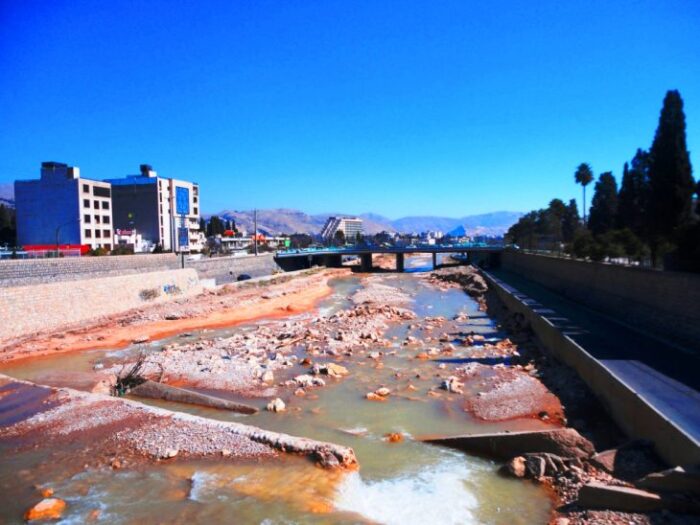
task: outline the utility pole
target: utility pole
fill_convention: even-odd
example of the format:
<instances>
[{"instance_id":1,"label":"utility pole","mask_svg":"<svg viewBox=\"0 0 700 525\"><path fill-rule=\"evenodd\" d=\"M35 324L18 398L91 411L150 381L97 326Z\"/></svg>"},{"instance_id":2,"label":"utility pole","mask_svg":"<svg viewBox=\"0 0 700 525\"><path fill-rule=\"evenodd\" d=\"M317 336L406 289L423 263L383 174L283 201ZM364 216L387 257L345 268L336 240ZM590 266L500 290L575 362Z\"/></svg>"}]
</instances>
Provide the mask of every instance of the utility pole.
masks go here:
<instances>
[{"instance_id":1,"label":"utility pole","mask_svg":"<svg viewBox=\"0 0 700 525\"><path fill-rule=\"evenodd\" d=\"M256 257L258 256L258 252L257 237L258 233L257 222L257 209L254 209L254 236L253 240L254 244L254 253Z\"/></svg>"}]
</instances>

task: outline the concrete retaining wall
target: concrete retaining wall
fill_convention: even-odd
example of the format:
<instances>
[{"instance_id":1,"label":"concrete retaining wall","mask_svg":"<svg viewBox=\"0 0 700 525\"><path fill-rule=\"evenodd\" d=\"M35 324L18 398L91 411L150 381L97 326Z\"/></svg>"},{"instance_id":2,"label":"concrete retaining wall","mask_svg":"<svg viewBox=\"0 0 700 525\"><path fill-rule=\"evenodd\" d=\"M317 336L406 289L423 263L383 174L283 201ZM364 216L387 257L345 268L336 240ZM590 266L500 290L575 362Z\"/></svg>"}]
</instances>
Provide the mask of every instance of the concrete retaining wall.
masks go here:
<instances>
[{"instance_id":1,"label":"concrete retaining wall","mask_svg":"<svg viewBox=\"0 0 700 525\"><path fill-rule=\"evenodd\" d=\"M629 324L646 331L663 333L664 338L671 338L681 345L700 352L700 275L678 272L666 272L637 268L578 261L538 255L527 254L508 250L501 255L502 269L519 274L576 301L596 309Z\"/></svg>"},{"instance_id":2,"label":"concrete retaining wall","mask_svg":"<svg viewBox=\"0 0 700 525\"><path fill-rule=\"evenodd\" d=\"M0 287L5 287L35 284L46 282L65 281L111 275L124 275L142 272L160 271L180 268L180 261L176 255L170 253L166 254L155 254L89 257L70 257L47 259L17 260L0 260Z\"/></svg>"},{"instance_id":3,"label":"concrete retaining wall","mask_svg":"<svg viewBox=\"0 0 700 525\"><path fill-rule=\"evenodd\" d=\"M280 269L275 262L273 253L265 253L258 256L251 255L230 257L203 258L198 261L186 261L186 267L195 269L201 279L215 279L217 284L234 282L240 274L247 274L254 278L266 275L270 275Z\"/></svg>"},{"instance_id":4,"label":"concrete retaining wall","mask_svg":"<svg viewBox=\"0 0 700 525\"><path fill-rule=\"evenodd\" d=\"M508 309L521 314L528 320L535 334L547 350L562 362L573 368L599 399L625 433L631 437L647 439L653 441L660 456L671 465L700 464L700 445L649 404L611 371L524 302L504 288L499 281L489 274L484 272L491 288L495 291Z\"/></svg>"},{"instance_id":5,"label":"concrete retaining wall","mask_svg":"<svg viewBox=\"0 0 700 525\"><path fill-rule=\"evenodd\" d=\"M201 292L202 288L195 270L186 269L145 273L25 286L0 288L0 341L7 340L49 329L65 326L118 313L149 304L195 295Z\"/></svg>"}]
</instances>

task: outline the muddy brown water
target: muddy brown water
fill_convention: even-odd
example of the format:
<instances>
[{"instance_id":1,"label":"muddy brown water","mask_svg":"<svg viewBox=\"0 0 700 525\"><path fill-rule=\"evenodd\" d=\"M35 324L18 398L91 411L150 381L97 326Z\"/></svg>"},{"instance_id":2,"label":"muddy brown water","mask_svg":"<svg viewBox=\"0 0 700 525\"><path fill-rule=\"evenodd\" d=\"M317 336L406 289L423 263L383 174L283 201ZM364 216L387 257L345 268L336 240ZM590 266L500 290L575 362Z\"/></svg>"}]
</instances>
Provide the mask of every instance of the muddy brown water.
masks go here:
<instances>
[{"instance_id":1,"label":"muddy brown water","mask_svg":"<svg viewBox=\"0 0 700 525\"><path fill-rule=\"evenodd\" d=\"M450 400L426 396L427 389L439 383L437 363L413 360L397 344L397 355L385 357L380 370L359 359L343 363L352 373L341 381L332 381L306 398L288 397L288 412L276 414L263 411L251 417L167 402L150 402L155 405L219 419L230 419L281 432L339 443L354 448L361 467L357 472L336 472L320 469L300 457L286 457L279 461L235 463L222 460L175 461L133 470L62 468L61 451L34 451L8 456L0 448L0 522L21 523L23 511L38 500L34 485L49 486L69 504L62 523L84 523L90 513L99 508L102 523L250 523L270 525L296 523L375 523L400 524L451 523L530 524L547 522L552 505L546 493L536 485L499 476L497 462L418 442L412 437L439 434L451 435L508 429L541 428L545 425L537 420L493 423L477 422ZM386 283L412 295L411 308L421 317L442 315L449 319L463 311L471 317L458 328L500 338L493 321L477 309L476 303L458 289L441 291L424 283L416 274L379 276ZM42 383L81 387L95 363L124 358L138 350L130 348L117 351L98 351L67 354L5 365L0 370L5 374ZM349 305L348 296L363 285L359 279L351 277L333 281L334 294L318 306L324 316ZM363 394L385 384L396 391L387 402L368 402ZM224 330L195 332L189 338L224 336L238 330L252 330L255 324ZM407 322L391 328L390 335L422 334L409 331ZM402 443L388 443L383 435L398 431L406 437ZM150 343L149 348L155 350L173 339ZM409 382L418 389L412 392L404 389ZM447 362L448 369L462 364ZM262 407L266 400L253 400ZM414 378L418 372L426 379Z\"/></svg>"}]
</instances>

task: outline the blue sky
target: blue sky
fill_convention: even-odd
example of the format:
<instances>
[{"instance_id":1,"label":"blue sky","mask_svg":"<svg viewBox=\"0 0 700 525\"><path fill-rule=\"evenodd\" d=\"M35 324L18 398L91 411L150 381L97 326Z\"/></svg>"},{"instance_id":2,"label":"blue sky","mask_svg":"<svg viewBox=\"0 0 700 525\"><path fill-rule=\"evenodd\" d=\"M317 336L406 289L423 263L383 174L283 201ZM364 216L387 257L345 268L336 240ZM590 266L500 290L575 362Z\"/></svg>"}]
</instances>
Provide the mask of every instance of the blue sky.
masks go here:
<instances>
[{"instance_id":1,"label":"blue sky","mask_svg":"<svg viewBox=\"0 0 700 525\"><path fill-rule=\"evenodd\" d=\"M700 4L697 0L633 1L440 1L411 2L290 0L286 1L64 1L0 0L0 184L38 176L40 161L55 160L79 166L84 177L112 178L137 171L139 163L150 163L161 175L196 180L202 185L203 210L287 207L310 211L375 212L394 218L407 215L460 216L498 210L525 211L545 205L552 197L581 198L573 179L574 168L583 160L591 163L596 174L611 169L619 178L624 161L651 143L666 89L679 89L685 101L691 162L698 167L700 140Z\"/></svg>"}]
</instances>

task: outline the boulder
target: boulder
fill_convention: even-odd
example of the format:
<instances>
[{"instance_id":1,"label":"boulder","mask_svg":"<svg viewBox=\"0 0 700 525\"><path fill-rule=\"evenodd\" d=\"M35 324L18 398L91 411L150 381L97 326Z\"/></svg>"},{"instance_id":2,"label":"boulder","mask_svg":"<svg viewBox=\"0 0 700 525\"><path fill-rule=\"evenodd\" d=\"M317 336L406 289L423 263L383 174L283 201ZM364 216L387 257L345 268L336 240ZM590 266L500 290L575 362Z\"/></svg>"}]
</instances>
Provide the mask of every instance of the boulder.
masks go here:
<instances>
[{"instance_id":1,"label":"boulder","mask_svg":"<svg viewBox=\"0 0 700 525\"><path fill-rule=\"evenodd\" d=\"M66 502L58 498L44 498L38 503L26 511L24 518L28 521L41 520L53 520L60 519L66 507Z\"/></svg>"},{"instance_id":2,"label":"boulder","mask_svg":"<svg viewBox=\"0 0 700 525\"><path fill-rule=\"evenodd\" d=\"M581 458L591 456L595 451L592 443L572 428L561 428L561 429L530 431L490 433L448 437L428 438L422 440L429 443L447 446L468 452L482 454L502 459L507 459L524 454L546 452L565 458Z\"/></svg>"},{"instance_id":3,"label":"boulder","mask_svg":"<svg viewBox=\"0 0 700 525\"><path fill-rule=\"evenodd\" d=\"M275 398L267 404L267 410L273 412L282 412L286 410L286 406L282 399L278 398Z\"/></svg>"},{"instance_id":4,"label":"boulder","mask_svg":"<svg viewBox=\"0 0 700 525\"><path fill-rule=\"evenodd\" d=\"M386 397L390 395L392 391L388 388L384 387L379 387L374 393L377 395L382 397Z\"/></svg>"},{"instance_id":5,"label":"boulder","mask_svg":"<svg viewBox=\"0 0 700 525\"><path fill-rule=\"evenodd\" d=\"M523 456L517 456L508 461L504 466L503 471L509 475L518 478L525 478L527 474L526 458Z\"/></svg>"}]
</instances>

